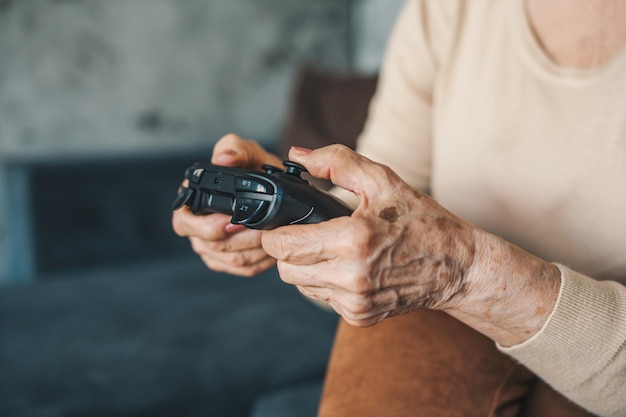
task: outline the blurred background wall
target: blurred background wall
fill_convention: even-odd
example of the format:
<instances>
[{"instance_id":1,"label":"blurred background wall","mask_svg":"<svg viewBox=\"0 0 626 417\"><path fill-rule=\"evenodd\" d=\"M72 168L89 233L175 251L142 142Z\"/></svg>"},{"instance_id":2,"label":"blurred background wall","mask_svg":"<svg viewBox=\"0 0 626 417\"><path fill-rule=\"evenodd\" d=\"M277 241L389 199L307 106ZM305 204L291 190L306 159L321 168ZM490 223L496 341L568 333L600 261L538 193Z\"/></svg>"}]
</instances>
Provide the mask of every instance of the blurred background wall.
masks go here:
<instances>
[{"instance_id":1,"label":"blurred background wall","mask_svg":"<svg viewBox=\"0 0 626 417\"><path fill-rule=\"evenodd\" d=\"M4 0L0 2L0 159L33 158L53 160L69 155L106 154L113 157L131 152L161 152L203 146L207 149L223 134L233 131L271 146L278 138L285 115L291 86L298 66L306 64L341 73L373 73L377 71L385 40L402 0L320 0L312 2L284 0ZM0 170L0 192L4 191L4 203L0 205L0 282L7 274L7 244L7 199L15 198L15 178L9 196Z\"/></svg>"},{"instance_id":2,"label":"blurred background wall","mask_svg":"<svg viewBox=\"0 0 626 417\"><path fill-rule=\"evenodd\" d=\"M185 168L192 162L208 159L215 140L230 130L274 148L280 138L299 68L306 65L333 73L359 77L377 73L387 34L403 0L0 0L0 416L9 417L128 416L140 417L201 416L243 417L314 416L336 324L336 316L312 305L271 270L252 280L239 279L209 271L192 252L186 239L175 236L171 229L171 204ZM280 407L291 414L276 413Z\"/></svg>"}]
</instances>

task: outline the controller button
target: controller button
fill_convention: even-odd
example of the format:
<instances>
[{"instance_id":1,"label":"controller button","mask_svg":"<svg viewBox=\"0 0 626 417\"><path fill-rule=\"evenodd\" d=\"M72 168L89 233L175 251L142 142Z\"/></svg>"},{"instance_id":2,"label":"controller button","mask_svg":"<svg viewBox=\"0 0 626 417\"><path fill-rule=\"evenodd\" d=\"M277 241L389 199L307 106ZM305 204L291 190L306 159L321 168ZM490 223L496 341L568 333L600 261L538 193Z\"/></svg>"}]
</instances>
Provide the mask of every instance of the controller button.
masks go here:
<instances>
[{"instance_id":1,"label":"controller button","mask_svg":"<svg viewBox=\"0 0 626 417\"><path fill-rule=\"evenodd\" d=\"M236 199L236 201L231 222L237 224L249 223L254 223L260 220L265 215L270 201L242 198Z\"/></svg>"},{"instance_id":2,"label":"controller button","mask_svg":"<svg viewBox=\"0 0 626 417\"><path fill-rule=\"evenodd\" d=\"M197 169L194 169L190 176L190 181L197 184L200 183L201 180L204 172L204 169L200 168L195 168Z\"/></svg>"},{"instance_id":3,"label":"controller button","mask_svg":"<svg viewBox=\"0 0 626 417\"><path fill-rule=\"evenodd\" d=\"M232 175L215 172L206 171L203 176L201 182L201 187L211 191L215 191L225 193L234 193L234 178Z\"/></svg>"},{"instance_id":4,"label":"controller button","mask_svg":"<svg viewBox=\"0 0 626 417\"><path fill-rule=\"evenodd\" d=\"M287 169L287 174L290 174L299 177L302 172L307 172L306 168L302 165L298 163L291 161L286 160L282 163Z\"/></svg>"},{"instance_id":5,"label":"controller button","mask_svg":"<svg viewBox=\"0 0 626 417\"><path fill-rule=\"evenodd\" d=\"M229 197L225 196L217 195L209 193L201 193L201 198L200 203L198 209L200 214L205 214L215 212L226 214L231 214L233 209L233 199Z\"/></svg>"},{"instance_id":6,"label":"controller button","mask_svg":"<svg viewBox=\"0 0 626 417\"><path fill-rule=\"evenodd\" d=\"M173 210L177 210L181 208L190 201L194 193L194 190L189 188L181 188L181 190L178 194L173 204Z\"/></svg>"},{"instance_id":7,"label":"controller button","mask_svg":"<svg viewBox=\"0 0 626 417\"><path fill-rule=\"evenodd\" d=\"M271 194L272 192L271 187L266 183L256 180L252 180L248 178L244 177L235 177L235 188L237 191L260 192L258 193Z\"/></svg>"},{"instance_id":8,"label":"controller button","mask_svg":"<svg viewBox=\"0 0 626 417\"><path fill-rule=\"evenodd\" d=\"M268 164L264 164L263 166L262 164L262 169L267 173L269 174L280 173L284 171L280 168Z\"/></svg>"}]
</instances>

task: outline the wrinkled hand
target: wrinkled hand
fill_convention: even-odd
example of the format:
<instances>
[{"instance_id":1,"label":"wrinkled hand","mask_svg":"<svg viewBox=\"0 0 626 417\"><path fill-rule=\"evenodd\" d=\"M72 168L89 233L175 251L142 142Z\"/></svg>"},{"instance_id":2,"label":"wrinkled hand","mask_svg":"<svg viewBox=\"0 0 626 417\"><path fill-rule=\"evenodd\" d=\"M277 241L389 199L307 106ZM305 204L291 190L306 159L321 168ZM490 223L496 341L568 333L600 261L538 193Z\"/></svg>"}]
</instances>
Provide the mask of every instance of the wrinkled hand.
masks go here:
<instances>
[{"instance_id":1,"label":"wrinkled hand","mask_svg":"<svg viewBox=\"0 0 626 417\"><path fill-rule=\"evenodd\" d=\"M465 289L465 278L473 262L476 249L473 227L448 212L432 199L409 186L387 167L375 163L340 145L333 145L313 151L292 147L289 158L304 165L313 176L330 180L336 185L355 193L360 202L352 216L336 218L319 224L288 226L265 232L262 236L262 245L267 253L277 259L280 276L285 282L295 285L306 296L326 302L350 324L358 326L367 326L375 324L390 316L406 313L421 308L446 309Z\"/></svg>"},{"instance_id":2,"label":"wrinkled hand","mask_svg":"<svg viewBox=\"0 0 626 417\"><path fill-rule=\"evenodd\" d=\"M188 237L194 250L201 258L208 267L214 270L244 276L253 276L275 265L275 259L269 256L261 246L262 231L248 229L243 226L230 223L230 216L217 213L201 216L193 215L187 206L173 212L172 220L174 231L180 236ZM261 170L261 165L266 164L277 166L282 166L281 160L277 157L268 153L255 142L244 140L233 134L221 138L214 147L211 163L217 165L238 167L250 169Z\"/></svg>"}]
</instances>

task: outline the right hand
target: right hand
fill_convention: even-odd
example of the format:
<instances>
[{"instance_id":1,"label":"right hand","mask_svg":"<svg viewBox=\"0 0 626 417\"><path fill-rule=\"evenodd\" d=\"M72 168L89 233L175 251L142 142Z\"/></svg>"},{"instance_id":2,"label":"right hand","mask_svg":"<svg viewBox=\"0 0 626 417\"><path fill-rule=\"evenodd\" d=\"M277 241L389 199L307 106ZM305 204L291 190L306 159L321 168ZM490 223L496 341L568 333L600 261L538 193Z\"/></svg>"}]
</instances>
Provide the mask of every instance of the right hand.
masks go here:
<instances>
[{"instance_id":1,"label":"right hand","mask_svg":"<svg viewBox=\"0 0 626 417\"><path fill-rule=\"evenodd\" d=\"M174 232L180 236L189 238L193 249L210 269L217 271L243 276L253 276L275 265L276 260L268 255L261 245L261 238L263 231L249 229L243 226L230 223L231 216L218 213L200 216L192 214L188 207L184 207L174 211L172 221ZM217 165L259 170L263 164L282 166L282 161L276 156L267 152L257 142L245 140L234 134L229 134L220 139L214 147L211 163Z\"/></svg>"}]
</instances>

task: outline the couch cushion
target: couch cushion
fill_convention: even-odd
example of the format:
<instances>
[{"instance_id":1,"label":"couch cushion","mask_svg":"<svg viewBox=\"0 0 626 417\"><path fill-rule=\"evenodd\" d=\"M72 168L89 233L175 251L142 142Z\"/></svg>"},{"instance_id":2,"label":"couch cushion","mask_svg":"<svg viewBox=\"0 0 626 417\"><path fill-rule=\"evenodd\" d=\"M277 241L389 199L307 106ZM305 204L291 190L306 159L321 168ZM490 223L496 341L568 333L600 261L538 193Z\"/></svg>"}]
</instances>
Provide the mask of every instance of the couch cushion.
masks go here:
<instances>
[{"instance_id":1,"label":"couch cushion","mask_svg":"<svg viewBox=\"0 0 626 417\"><path fill-rule=\"evenodd\" d=\"M377 76L363 76L341 75L322 71L307 67L303 67L300 71L295 85L290 107L290 113L287 119L279 151L281 156L286 158L291 146L300 146L314 149L335 143L344 144L354 149L356 144L356 140L362 129L367 116L369 104L376 87Z\"/></svg>"}]
</instances>

